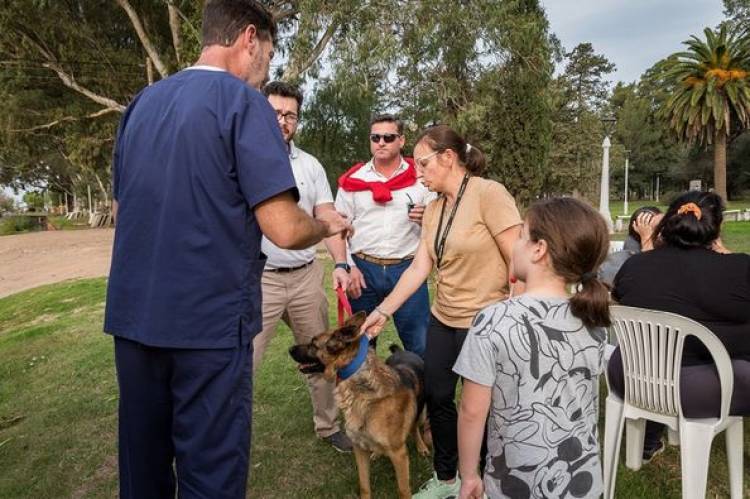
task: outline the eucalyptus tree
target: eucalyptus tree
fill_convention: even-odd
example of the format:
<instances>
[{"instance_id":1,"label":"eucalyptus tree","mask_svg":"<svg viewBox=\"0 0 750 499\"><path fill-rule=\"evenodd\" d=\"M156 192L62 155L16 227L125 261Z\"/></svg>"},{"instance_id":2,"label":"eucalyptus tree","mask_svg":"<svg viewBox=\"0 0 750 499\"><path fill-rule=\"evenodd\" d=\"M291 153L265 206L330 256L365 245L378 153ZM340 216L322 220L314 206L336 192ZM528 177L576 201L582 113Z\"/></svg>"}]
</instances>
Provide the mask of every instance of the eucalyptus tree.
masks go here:
<instances>
[{"instance_id":1,"label":"eucalyptus tree","mask_svg":"<svg viewBox=\"0 0 750 499\"><path fill-rule=\"evenodd\" d=\"M191 0L5 0L0 9L0 183L20 187L45 186L70 193L85 184L99 185L105 198L109 182L109 157L119 116L133 96L143 87L191 64L200 53L200 19L203 2ZM375 0L365 5L355 0L265 0L280 26L279 52L283 55L274 67L274 76L299 82L309 75L316 77L333 42L348 37L347 28L367 14L381 8L391 11L395 1Z\"/></svg>"}]
</instances>

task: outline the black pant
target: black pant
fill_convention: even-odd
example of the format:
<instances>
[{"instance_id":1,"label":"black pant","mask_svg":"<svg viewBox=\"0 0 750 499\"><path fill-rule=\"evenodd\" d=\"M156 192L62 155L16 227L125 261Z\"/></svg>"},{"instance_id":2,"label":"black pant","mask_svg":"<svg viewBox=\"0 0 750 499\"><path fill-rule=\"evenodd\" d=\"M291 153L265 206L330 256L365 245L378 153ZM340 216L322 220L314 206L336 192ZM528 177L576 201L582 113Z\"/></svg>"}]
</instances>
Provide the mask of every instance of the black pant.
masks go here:
<instances>
[{"instance_id":1,"label":"black pant","mask_svg":"<svg viewBox=\"0 0 750 499\"><path fill-rule=\"evenodd\" d=\"M721 397L721 390L718 375L714 364L682 366L680 376L680 399L684 416L688 418L712 418L719 417ZM750 416L750 360L735 358L732 362L734 377L734 387L730 404L730 415L743 416ZM624 397L624 378L620 348L617 346L610 359L608 365L608 377L612 389L619 397ZM647 421L644 448L652 448L657 445L663 434L664 425L651 421Z\"/></svg>"},{"instance_id":2,"label":"black pant","mask_svg":"<svg viewBox=\"0 0 750 499\"><path fill-rule=\"evenodd\" d=\"M120 497L124 499L149 499L174 498L176 487L180 498L206 498L239 499L245 497L248 468L252 403L252 345L228 349L204 350L149 347L140 343L115 337L115 359L120 390L119 413L119 439Z\"/></svg>"},{"instance_id":3,"label":"black pant","mask_svg":"<svg viewBox=\"0 0 750 499\"><path fill-rule=\"evenodd\" d=\"M453 370L453 366L460 352L468 330L464 328L455 328L444 324L431 315L427 334L425 356L425 395L433 442L433 463L438 479L445 481L455 478L458 463L457 426L458 418L455 401L456 388L459 377ZM480 469L484 471L484 459L486 455L486 430L482 446Z\"/></svg>"}]
</instances>

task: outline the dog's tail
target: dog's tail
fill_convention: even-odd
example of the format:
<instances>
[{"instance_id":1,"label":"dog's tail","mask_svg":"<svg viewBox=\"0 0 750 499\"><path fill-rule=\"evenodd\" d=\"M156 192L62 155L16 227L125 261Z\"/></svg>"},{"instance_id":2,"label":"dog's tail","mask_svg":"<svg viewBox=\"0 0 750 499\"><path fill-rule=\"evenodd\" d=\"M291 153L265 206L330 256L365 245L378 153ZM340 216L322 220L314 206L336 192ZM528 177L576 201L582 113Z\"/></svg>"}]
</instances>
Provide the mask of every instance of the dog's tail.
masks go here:
<instances>
[{"instance_id":1,"label":"dog's tail","mask_svg":"<svg viewBox=\"0 0 750 499\"><path fill-rule=\"evenodd\" d=\"M389 346L389 350L391 353L395 353L402 350L402 348L398 345L394 343L393 343Z\"/></svg>"}]
</instances>

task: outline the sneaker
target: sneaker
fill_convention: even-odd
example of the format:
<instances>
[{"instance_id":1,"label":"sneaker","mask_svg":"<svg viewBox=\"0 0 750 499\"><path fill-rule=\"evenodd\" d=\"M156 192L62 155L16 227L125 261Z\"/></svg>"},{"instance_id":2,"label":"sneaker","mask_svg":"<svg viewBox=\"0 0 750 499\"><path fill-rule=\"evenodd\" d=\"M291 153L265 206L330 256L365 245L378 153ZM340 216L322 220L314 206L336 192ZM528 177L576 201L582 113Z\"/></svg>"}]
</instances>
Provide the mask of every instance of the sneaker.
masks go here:
<instances>
[{"instance_id":1,"label":"sneaker","mask_svg":"<svg viewBox=\"0 0 750 499\"><path fill-rule=\"evenodd\" d=\"M422 485L418 492L412 496L412 499L458 499L461 483L458 475L453 483L444 482L438 479L436 473L433 473L433 477Z\"/></svg>"},{"instance_id":2,"label":"sneaker","mask_svg":"<svg viewBox=\"0 0 750 499\"><path fill-rule=\"evenodd\" d=\"M351 441L347 435L343 431L339 430L339 431L329 436L323 438L324 441L332 445L333 448L339 452L344 453L348 453L352 452L353 446Z\"/></svg>"},{"instance_id":3,"label":"sneaker","mask_svg":"<svg viewBox=\"0 0 750 499\"><path fill-rule=\"evenodd\" d=\"M655 446L648 448L644 447L642 456L643 464L647 464L651 462L653 458L660 454L664 452L666 446L663 440L659 440Z\"/></svg>"}]
</instances>

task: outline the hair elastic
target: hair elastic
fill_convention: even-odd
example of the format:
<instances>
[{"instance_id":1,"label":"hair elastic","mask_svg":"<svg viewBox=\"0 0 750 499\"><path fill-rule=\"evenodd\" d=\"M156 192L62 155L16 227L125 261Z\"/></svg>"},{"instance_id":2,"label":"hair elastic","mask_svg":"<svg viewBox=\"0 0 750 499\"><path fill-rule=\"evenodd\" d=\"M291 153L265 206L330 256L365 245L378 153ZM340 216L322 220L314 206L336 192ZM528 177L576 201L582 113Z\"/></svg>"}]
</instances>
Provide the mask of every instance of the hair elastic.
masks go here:
<instances>
[{"instance_id":1,"label":"hair elastic","mask_svg":"<svg viewBox=\"0 0 750 499\"><path fill-rule=\"evenodd\" d=\"M471 151L472 147L472 145L467 142L466 145L465 152L468 153Z\"/></svg>"},{"instance_id":2,"label":"hair elastic","mask_svg":"<svg viewBox=\"0 0 750 499\"><path fill-rule=\"evenodd\" d=\"M696 203L690 202L682 205L677 211L677 215L682 215L688 213L693 214L697 220L701 220L702 216L702 210Z\"/></svg>"},{"instance_id":3,"label":"hair elastic","mask_svg":"<svg viewBox=\"0 0 750 499\"><path fill-rule=\"evenodd\" d=\"M581 283L584 284L597 278L597 273L593 271L588 271L590 272L585 272L581 277Z\"/></svg>"}]
</instances>

